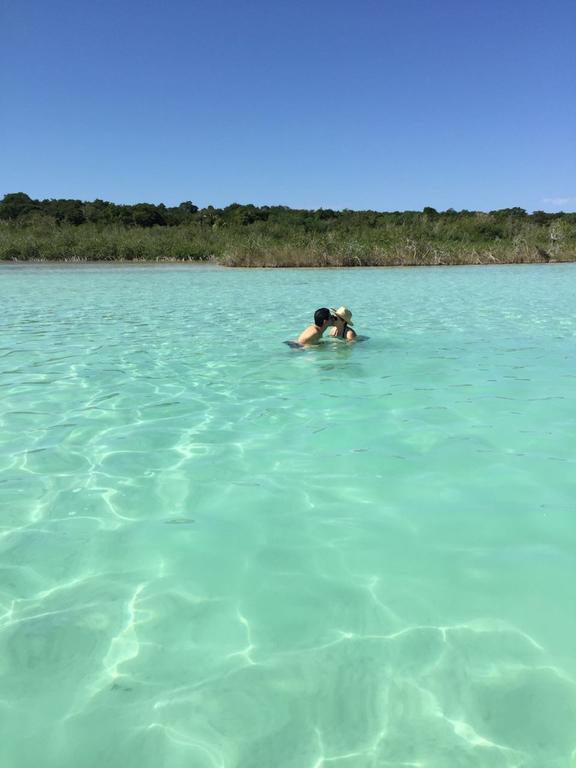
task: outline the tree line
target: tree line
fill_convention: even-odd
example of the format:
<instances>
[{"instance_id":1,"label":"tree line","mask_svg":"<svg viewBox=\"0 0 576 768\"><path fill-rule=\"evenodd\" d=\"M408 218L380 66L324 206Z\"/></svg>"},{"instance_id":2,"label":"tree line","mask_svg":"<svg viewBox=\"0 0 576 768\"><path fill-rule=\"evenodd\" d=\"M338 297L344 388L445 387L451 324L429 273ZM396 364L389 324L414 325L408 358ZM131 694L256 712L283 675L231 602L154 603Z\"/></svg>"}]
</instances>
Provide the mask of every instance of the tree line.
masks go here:
<instances>
[{"instance_id":1,"label":"tree line","mask_svg":"<svg viewBox=\"0 0 576 768\"><path fill-rule=\"evenodd\" d=\"M143 227L168 226L196 223L214 226L230 224L246 226L259 222L273 220L303 226L315 226L318 222L365 225L374 227L386 222L402 225L421 219L430 222L441 220L450 221L479 217L483 222L479 227L479 233L496 237L508 234L505 224L511 220L516 223L525 221L541 225L549 224L553 221L563 219L576 223L576 213L535 211L531 214L519 207L499 209L487 213L467 210L457 211L451 208L440 212L432 207L424 207L422 211L398 211L390 212L323 209L312 210L294 209L284 206L261 206L234 203L222 208L208 206L202 209L188 200L170 208L163 204L139 203L131 205L117 204L99 199L89 202L73 199L34 199L22 192L6 194L0 202L0 220L32 224L38 221L38 216L45 217L58 224L66 223L77 226L88 223Z\"/></svg>"},{"instance_id":2,"label":"tree line","mask_svg":"<svg viewBox=\"0 0 576 768\"><path fill-rule=\"evenodd\" d=\"M402 264L572 260L576 249L576 213L535 211L530 213L518 206L486 212L449 209L442 212L428 206L420 211L335 210L322 208L315 210L295 209L284 206L259 206L234 203L222 208L210 206L201 208L189 200L174 206L146 203L122 205L98 199L90 202L73 199L35 199L22 192L6 194L0 202L0 259L134 260L143 259L215 260L225 264L257 266Z\"/></svg>"}]
</instances>

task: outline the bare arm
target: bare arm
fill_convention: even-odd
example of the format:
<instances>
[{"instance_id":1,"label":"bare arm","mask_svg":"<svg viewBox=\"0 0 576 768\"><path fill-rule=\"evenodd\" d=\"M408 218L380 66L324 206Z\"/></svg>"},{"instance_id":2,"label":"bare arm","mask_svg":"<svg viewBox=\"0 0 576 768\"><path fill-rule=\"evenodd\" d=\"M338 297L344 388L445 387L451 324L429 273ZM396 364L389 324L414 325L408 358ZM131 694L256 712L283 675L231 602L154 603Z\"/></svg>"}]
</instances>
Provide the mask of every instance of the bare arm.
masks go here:
<instances>
[{"instance_id":1,"label":"bare arm","mask_svg":"<svg viewBox=\"0 0 576 768\"><path fill-rule=\"evenodd\" d=\"M319 337L318 330L315 326L310 326L302 332L298 338L298 343L303 345L313 343L317 341Z\"/></svg>"}]
</instances>

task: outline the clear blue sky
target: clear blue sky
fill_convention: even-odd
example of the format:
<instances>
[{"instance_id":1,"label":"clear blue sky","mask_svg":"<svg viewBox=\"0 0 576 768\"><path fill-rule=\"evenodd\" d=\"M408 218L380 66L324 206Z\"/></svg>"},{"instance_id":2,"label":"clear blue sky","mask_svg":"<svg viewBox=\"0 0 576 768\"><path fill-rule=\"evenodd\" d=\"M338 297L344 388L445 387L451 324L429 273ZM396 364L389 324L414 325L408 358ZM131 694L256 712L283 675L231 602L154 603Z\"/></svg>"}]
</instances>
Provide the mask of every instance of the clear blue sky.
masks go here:
<instances>
[{"instance_id":1,"label":"clear blue sky","mask_svg":"<svg viewBox=\"0 0 576 768\"><path fill-rule=\"evenodd\" d=\"M146 0L0 0L0 194L22 190L34 197L102 198L119 203L192 201L201 206L240 203L383 210L467 208L481 210L517 206L532 210L576 210L576 2L572 0L286 0L167 0L163 3Z\"/></svg>"}]
</instances>

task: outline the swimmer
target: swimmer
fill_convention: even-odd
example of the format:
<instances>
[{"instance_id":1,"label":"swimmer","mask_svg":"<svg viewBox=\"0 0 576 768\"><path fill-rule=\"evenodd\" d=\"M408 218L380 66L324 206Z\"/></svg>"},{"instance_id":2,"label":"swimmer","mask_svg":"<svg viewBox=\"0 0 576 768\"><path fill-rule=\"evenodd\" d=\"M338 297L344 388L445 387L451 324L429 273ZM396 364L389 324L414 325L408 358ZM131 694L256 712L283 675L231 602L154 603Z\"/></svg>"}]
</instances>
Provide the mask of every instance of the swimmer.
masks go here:
<instances>
[{"instance_id":1,"label":"swimmer","mask_svg":"<svg viewBox=\"0 0 576 768\"><path fill-rule=\"evenodd\" d=\"M302 345L315 344L319 342L326 329L334 324L335 320L331 312L328 308L319 308L314 315L314 324L307 327L300 335L297 340L298 344Z\"/></svg>"},{"instance_id":2,"label":"swimmer","mask_svg":"<svg viewBox=\"0 0 576 768\"><path fill-rule=\"evenodd\" d=\"M353 325L351 318L352 318L352 313L346 306L342 306L337 309L331 308L331 312L333 317L333 323L329 333L331 337L339 338L350 341L356 339L357 335L351 326Z\"/></svg>"}]
</instances>

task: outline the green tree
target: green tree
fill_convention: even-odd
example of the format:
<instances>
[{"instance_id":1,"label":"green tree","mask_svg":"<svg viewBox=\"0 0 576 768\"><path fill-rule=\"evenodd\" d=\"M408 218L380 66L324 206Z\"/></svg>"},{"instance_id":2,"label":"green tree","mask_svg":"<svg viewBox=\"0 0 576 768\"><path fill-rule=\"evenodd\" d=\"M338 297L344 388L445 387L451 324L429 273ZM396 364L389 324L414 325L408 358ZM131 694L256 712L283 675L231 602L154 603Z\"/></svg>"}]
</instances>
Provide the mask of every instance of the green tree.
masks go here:
<instances>
[{"instance_id":1,"label":"green tree","mask_svg":"<svg viewBox=\"0 0 576 768\"><path fill-rule=\"evenodd\" d=\"M147 228L155 226L166 226L166 221L157 207L151 204L142 203L132 206L132 219L134 224L141 227Z\"/></svg>"},{"instance_id":2,"label":"green tree","mask_svg":"<svg viewBox=\"0 0 576 768\"><path fill-rule=\"evenodd\" d=\"M198 206L194 205L191 201L187 201L179 203L178 210L184 214L192 215L199 211Z\"/></svg>"},{"instance_id":3,"label":"green tree","mask_svg":"<svg viewBox=\"0 0 576 768\"><path fill-rule=\"evenodd\" d=\"M59 222L66 222L77 226L85 222L84 207L80 200L64 199L51 199L42 202L42 210Z\"/></svg>"},{"instance_id":4,"label":"green tree","mask_svg":"<svg viewBox=\"0 0 576 768\"><path fill-rule=\"evenodd\" d=\"M37 200L33 200L25 193L19 192L17 193L10 193L6 194L0 204L0 219L9 220L15 220L21 216L29 213L34 210L39 210L40 208Z\"/></svg>"}]
</instances>

